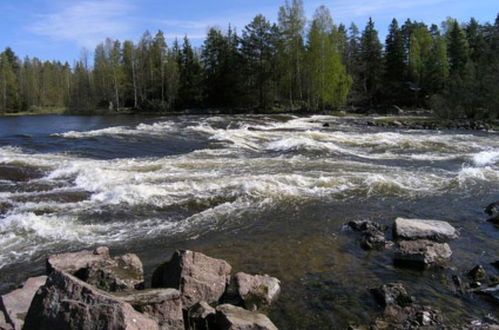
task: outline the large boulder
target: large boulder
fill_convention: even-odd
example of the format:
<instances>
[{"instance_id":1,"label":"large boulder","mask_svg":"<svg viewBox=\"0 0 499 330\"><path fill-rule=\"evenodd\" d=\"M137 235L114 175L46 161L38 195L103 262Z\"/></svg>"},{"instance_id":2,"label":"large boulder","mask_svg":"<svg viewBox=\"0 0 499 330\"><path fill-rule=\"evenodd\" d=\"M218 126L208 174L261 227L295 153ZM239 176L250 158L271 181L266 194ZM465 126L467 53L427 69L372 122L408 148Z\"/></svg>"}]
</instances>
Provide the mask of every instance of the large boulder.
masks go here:
<instances>
[{"instance_id":1,"label":"large boulder","mask_svg":"<svg viewBox=\"0 0 499 330\"><path fill-rule=\"evenodd\" d=\"M122 300L96 288L69 274L60 271L54 270L49 276L45 285L38 290L32 302L25 320L24 330L82 329L117 329L140 330L154 330L159 329L157 322L134 309L130 304Z\"/></svg>"},{"instance_id":2,"label":"large boulder","mask_svg":"<svg viewBox=\"0 0 499 330\"><path fill-rule=\"evenodd\" d=\"M39 277L29 278L23 285L22 287L0 297L0 314L2 314L2 318L8 323L16 329L22 329L24 323L24 319L35 294L40 287L46 283L47 276L41 276ZM1 323L0 319L0 327L2 327Z\"/></svg>"},{"instance_id":3,"label":"large boulder","mask_svg":"<svg viewBox=\"0 0 499 330\"><path fill-rule=\"evenodd\" d=\"M198 303L193 306L189 309L187 318L188 322L188 330L209 330L209 324L214 322L214 318L216 313L215 309L205 302Z\"/></svg>"},{"instance_id":4,"label":"large boulder","mask_svg":"<svg viewBox=\"0 0 499 330\"><path fill-rule=\"evenodd\" d=\"M447 243L438 243L426 240L417 240L415 241L402 241L398 243L398 249L395 254L394 259L396 265L414 267L420 269L425 269L434 266L443 266L452 255L452 251Z\"/></svg>"},{"instance_id":5,"label":"large boulder","mask_svg":"<svg viewBox=\"0 0 499 330\"><path fill-rule=\"evenodd\" d=\"M214 329L225 330L277 330L277 327L272 323L268 317L263 314L246 310L242 308L227 304L217 306L216 310L215 323L213 326Z\"/></svg>"},{"instance_id":6,"label":"large boulder","mask_svg":"<svg viewBox=\"0 0 499 330\"><path fill-rule=\"evenodd\" d=\"M280 282L277 278L266 275L251 275L241 272L240 272L235 275L234 281L235 279L236 288L239 295L244 303L245 308L253 311L265 309L273 303L278 297L280 293Z\"/></svg>"},{"instance_id":7,"label":"large boulder","mask_svg":"<svg viewBox=\"0 0 499 330\"><path fill-rule=\"evenodd\" d=\"M113 258L110 258L108 247L99 247L93 251L85 250L72 253L67 253L49 256L47 263L47 269L48 273L57 270L69 273L90 284L94 285L99 288L110 292L130 290L143 288L144 284L144 277L142 264L139 258L134 254L127 254Z\"/></svg>"},{"instance_id":8,"label":"large boulder","mask_svg":"<svg viewBox=\"0 0 499 330\"><path fill-rule=\"evenodd\" d=\"M183 317L181 295L179 291L175 289L150 289L148 290L112 294L117 296L134 307L134 309L144 314L158 323L160 329L169 330L184 330L184 321Z\"/></svg>"},{"instance_id":9,"label":"large boulder","mask_svg":"<svg viewBox=\"0 0 499 330\"><path fill-rule=\"evenodd\" d=\"M204 301L208 303L212 303L216 302L221 298L225 291L226 287L230 280L231 267L226 261L209 257L201 253L185 250L178 250L173 255L171 260L157 268L153 273L152 282L152 287L161 287L174 288L180 290L184 307L187 309L199 302Z\"/></svg>"},{"instance_id":10,"label":"large boulder","mask_svg":"<svg viewBox=\"0 0 499 330\"><path fill-rule=\"evenodd\" d=\"M431 240L438 242L445 242L458 237L458 231L451 225L448 222L436 220L430 220L412 219L396 218L394 226L394 233L397 239L412 240L424 239Z\"/></svg>"}]
</instances>

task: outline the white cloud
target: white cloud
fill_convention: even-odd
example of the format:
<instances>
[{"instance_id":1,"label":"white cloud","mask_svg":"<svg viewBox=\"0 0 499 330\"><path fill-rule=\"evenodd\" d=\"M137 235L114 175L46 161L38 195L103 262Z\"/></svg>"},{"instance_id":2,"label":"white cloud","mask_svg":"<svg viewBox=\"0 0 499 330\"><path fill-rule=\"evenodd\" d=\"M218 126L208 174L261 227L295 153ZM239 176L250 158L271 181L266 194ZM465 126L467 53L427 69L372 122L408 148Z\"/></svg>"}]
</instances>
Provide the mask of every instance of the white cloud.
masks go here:
<instances>
[{"instance_id":1,"label":"white cloud","mask_svg":"<svg viewBox=\"0 0 499 330\"><path fill-rule=\"evenodd\" d=\"M107 37L117 38L124 37L131 29L130 20L127 16L134 7L122 0L89 0L71 4L54 13L43 15L39 15L37 20L29 27L30 31L39 35L51 38L58 41L71 41L85 47L92 47Z\"/></svg>"},{"instance_id":2,"label":"white cloud","mask_svg":"<svg viewBox=\"0 0 499 330\"><path fill-rule=\"evenodd\" d=\"M351 18L377 15L382 14L388 14L392 15L410 9L417 9L433 7L443 2L447 2L450 0L403 0L399 1L387 0L340 0L338 1L333 1L328 4L332 12L333 16L344 18L352 17ZM308 8L312 9L309 5Z\"/></svg>"}]
</instances>

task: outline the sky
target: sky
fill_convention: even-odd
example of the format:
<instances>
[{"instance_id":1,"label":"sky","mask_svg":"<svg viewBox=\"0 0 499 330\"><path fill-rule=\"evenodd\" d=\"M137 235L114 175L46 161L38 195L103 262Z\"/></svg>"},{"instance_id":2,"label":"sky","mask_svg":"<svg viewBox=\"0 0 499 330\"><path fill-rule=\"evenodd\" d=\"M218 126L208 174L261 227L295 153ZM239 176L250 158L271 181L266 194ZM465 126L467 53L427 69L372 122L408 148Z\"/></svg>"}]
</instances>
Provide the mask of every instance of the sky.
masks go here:
<instances>
[{"instance_id":1,"label":"sky","mask_svg":"<svg viewBox=\"0 0 499 330\"><path fill-rule=\"evenodd\" d=\"M276 21L278 9L285 0L126 0L0 0L0 49L10 46L19 57L29 56L47 60L73 61L79 58L83 48L93 50L96 44L108 37L115 39L137 41L145 30L155 33L160 28L170 42L176 37L182 38L186 33L196 47L201 45L208 28L212 26L225 27L230 23L240 31L256 14L262 14L272 21ZM371 15L383 41L392 18L397 18L401 24L408 18L427 23L440 23L448 17L452 17L462 21L467 21L474 16L480 23L493 22L499 11L499 2L495 0L368 0L304 0L305 11L308 18L312 17L315 9L321 5L326 5L330 10L335 22L349 25L352 21L362 29Z\"/></svg>"}]
</instances>

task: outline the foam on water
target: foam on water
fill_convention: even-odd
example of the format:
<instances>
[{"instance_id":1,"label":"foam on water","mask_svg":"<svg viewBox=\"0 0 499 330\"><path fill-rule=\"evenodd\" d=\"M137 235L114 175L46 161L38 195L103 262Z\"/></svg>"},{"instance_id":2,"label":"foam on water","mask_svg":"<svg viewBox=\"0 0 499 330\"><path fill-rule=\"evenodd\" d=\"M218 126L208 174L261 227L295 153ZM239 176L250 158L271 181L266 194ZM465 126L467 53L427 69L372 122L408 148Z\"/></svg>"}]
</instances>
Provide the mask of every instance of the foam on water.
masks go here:
<instances>
[{"instance_id":1,"label":"foam on water","mask_svg":"<svg viewBox=\"0 0 499 330\"><path fill-rule=\"evenodd\" d=\"M66 203L45 200L38 202L29 201L37 192L0 192L0 201L11 203L14 207L0 218L0 251L0 266L29 259L39 251L46 251L58 244L81 245L120 242L147 235L172 235L185 232L197 233L220 229L234 221L257 218L264 209L287 202L300 203L313 200L324 201L349 198L361 199L393 196L411 199L457 191L465 193L488 183L499 183L499 141L486 135L390 131L356 129L335 118L327 116L313 116L308 118L291 117L285 121L271 120L267 117L237 118L228 122L226 117L210 117L203 120L178 124L166 121L129 127L120 126L91 131L61 133L60 137L76 139L97 136L141 135L158 137L173 132L187 139L196 134L216 143L216 148L197 150L186 154L152 158L97 160L79 157L72 154L35 153L12 147L0 147L0 164L22 165L41 167L46 175L38 181L54 185L47 192L60 193L77 191L90 193L89 199ZM105 221L88 223L88 213L141 209L149 210L176 210L189 212L175 219L152 216L139 217L125 222L118 216ZM439 167L432 163L447 162L453 166ZM336 126L324 128L326 122ZM408 164L400 164L398 160L405 160Z\"/></svg>"}]
</instances>

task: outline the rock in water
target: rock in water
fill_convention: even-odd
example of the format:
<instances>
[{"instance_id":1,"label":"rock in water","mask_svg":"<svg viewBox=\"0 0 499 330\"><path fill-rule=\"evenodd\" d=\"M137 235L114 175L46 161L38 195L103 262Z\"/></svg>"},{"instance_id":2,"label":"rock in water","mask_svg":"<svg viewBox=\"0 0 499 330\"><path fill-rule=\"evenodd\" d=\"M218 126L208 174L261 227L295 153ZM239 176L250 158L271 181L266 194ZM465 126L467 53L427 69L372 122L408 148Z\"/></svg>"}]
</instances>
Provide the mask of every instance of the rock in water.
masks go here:
<instances>
[{"instance_id":1,"label":"rock in water","mask_svg":"<svg viewBox=\"0 0 499 330\"><path fill-rule=\"evenodd\" d=\"M499 201L492 203L485 208L485 213L489 215L490 216L494 216L499 215Z\"/></svg>"},{"instance_id":2,"label":"rock in water","mask_svg":"<svg viewBox=\"0 0 499 330\"><path fill-rule=\"evenodd\" d=\"M60 271L54 270L49 276L45 285L38 290L29 309L23 330L83 329L93 329L97 330L106 329L153 330L159 329L158 324L153 320L138 312L129 304L105 292L101 291L71 275Z\"/></svg>"},{"instance_id":3,"label":"rock in water","mask_svg":"<svg viewBox=\"0 0 499 330\"><path fill-rule=\"evenodd\" d=\"M24 318L38 289L46 283L47 276L41 276L39 277L29 278L23 285L22 287L0 297L0 313L6 322L8 322L16 329L22 329L24 322ZM1 322L2 322L0 318L0 328L2 327Z\"/></svg>"},{"instance_id":4,"label":"rock in water","mask_svg":"<svg viewBox=\"0 0 499 330\"><path fill-rule=\"evenodd\" d=\"M216 310L215 323L213 327L214 329L225 330L277 330L277 327L263 314L246 310L242 308L227 304L217 306Z\"/></svg>"},{"instance_id":5,"label":"rock in water","mask_svg":"<svg viewBox=\"0 0 499 330\"><path fill-rule=\"evenodd\" d=\"M410 296L402 283L389 283L372 290L376 297L385 308L382 317L378 318L369 329L420 329L421 327L425 329L433 329L442 328L443 319L439 310L428 306L422 306L415 303L415 299Z\"/></svg>"},{"instance_id":6,"label":"rock in water","mask_svg":"<svg viewBox=\"0 0 499 330\"><path fill-rule=\"evenodd\" d=\"M126 254L122 256L111 258L107 247L99 247L93 251L87 250L72 253L68 253L49 256L47 263L47 269L48 273L57 270L69 273L90 284L94 285L100 289L112 292L137 289L143 288L144 282L143 268L140 259L134 254Z\"/></svg>"},{"instance_id":7,"label":"rock in water","mask_svg":"<svg viewBox=\"0 0 499 330\"><path fill-rule=\"evenodd\" d=\"M355 221L350 221L347 225L353 229L362 233L361 247L365 250L381 249L387 247L389 244L385 238L384 231L388 230L386 226L379 223L367 220L359 220Z\"/></svg>"},{"instance_id":8,"label":"rock in water","mask_svg":"<svg viewBox=\"0 0 499 330\"><path fill-rule=\"evenodd\" d=\"M273 303L278 298L280 291L280 282L277 278L266 275L251 275L240 272L235 275L235 281L237 290L244 303L245 308L253 311L265 309Z\"/></svg>"},{"instance_id":9,"label":"rock in water","mask_svg":"<svg viewBox=\"0 0 499 330\"><path fill-rule=\"evenodd\" d=\"M447 222L436 220L430 220L410 219L398 218L395 220L394 233L398 239L413 240L423 239L432 240L438 242L445 242L458 237L458 233L456 229Z\"/></svg>"},{"instance_id":10,"label":"rock in water","mask_svg":"<svg viewBox=\"0 0 499 330\"><path fill-rule=\"evenodd\" d=\"M204 301L211 303L217 302L223 295L230 280L231 267L226 261L209 257L201 253L185 250L178 250L173 255L171 260L162 265L155 270L153 275L152 282L152 287L165 287L174 288L181 291L184 308L189 308L199 302Z\"/></svg>"},{"instance_id":11,"label":"rock in water","mask_svg":"<svg viewBox=\"0 0 499 330\"><path fill-rule=\"evenodd\" d=\"M200 302L191 307L188 312L188 323L189 321L188 328L190 330L209 330L209 323L214 323L214 318L216 313L215 309L205 302Z\"/></svg>"},{"instance_id":12,"label":"rock in water","mask_svg":"<svg viewBox=\"0 0 499 330\"><path fill-rule=\"evenodd\" d=\"M390 284L385 284L378 288L372 290L374 295L381 304L386 307L386 306L395 305L404 307L412 304L414 300L407 292L403 284L401 283L388 283Z\"/></svg>"},{"instance_id":13,"label":"rock in water","mask_svg":"<svg viewBox=\"0 0 499 330\"><path fill-rule=\"evenodd\" d=\"M448 259L452 256L452 251L447 243L438 243L426 240L418 240L414 241L403 241L399 242L397 251L394 258L395 264L403 266L415 267L419 269L425 269L435 265L443 266Z\"/></svg>"},{"instance_id":14,"label":"rock in water","mask_svg":"<svg viewBox=\"0 0 499 330\"><path fill-rule=\"evenodd\" d=\"M130 292L116 293L111 295L116 296L133 306L135 310L139 311L157 322L160 328L166 330L184 330L184 322L182 310L181 293L175 289L149 289L149 290Z\"/></svg>"},{"instance_id":15,"label":"rock in water","mask_svg":"<svg viewBox=\"0 0 499 330\"><path fill-rule=\"evenodd\" d=\"M485 280L487 278L487 274L485 269L480 265L476 265L468 274L468 275L473 281L477 282Z\"/></svg>"}]
</instances>

